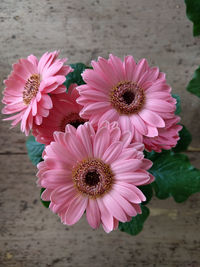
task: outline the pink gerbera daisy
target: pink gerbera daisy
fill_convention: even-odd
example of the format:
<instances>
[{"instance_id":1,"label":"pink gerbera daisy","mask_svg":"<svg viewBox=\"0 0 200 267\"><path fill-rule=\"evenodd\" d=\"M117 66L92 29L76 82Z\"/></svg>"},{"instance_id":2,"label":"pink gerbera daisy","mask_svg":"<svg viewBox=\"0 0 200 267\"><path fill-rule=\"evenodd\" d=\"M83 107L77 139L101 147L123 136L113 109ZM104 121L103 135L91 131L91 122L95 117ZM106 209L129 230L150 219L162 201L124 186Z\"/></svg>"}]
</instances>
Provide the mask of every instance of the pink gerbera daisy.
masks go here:
<instances>
[{"instance_id":1,"label":"pink gerbera daisy","mask_svg":"<svg viewBox=\"0 0 200 267\"><path fill-rule=\"evenodd\" d=\"M178 139L179 141L179 136L178 132L182 129L182 126L178 124L176 123L178 123L180 119L178 116L174 116L174 117L170 119L166 119L165 122L166 125L165 128L162 128L158 129L158 136L151 138L145 136L143 141L145 146L146 150L150 151L153 150L157 152L161 152L162 149L168 150L176 146Z\"/></svg>"},{"instance_id":2,"label":"pink gerbera daisy","mask_svg":"<svg viewBox=\"0 0 200 267\"><path fill-rule=\"evenodd\" d=\"M45 53L38 62L37 58L33 55L28 56L27 59L20 59L19 62L13 65L13 71L6 81L4 81L6 87L3 93L4 95L2 102L6 105L2 111L5 114L16 114L4 120L13 120L12 125L13 127L21 121L21 129L27 136L32 128L33 122L39 126L42 122L43 117L47 117L49 115L49 111L52 107L52 101L49 94L57 94L67 91L63 84L66 80L65 76L72 71L71 66L64 66L65 59L57 59L58 55L57 51L50 53Z\"/></svg>"},{"instance_id":3,"label":"pink gerbera daisy","mask_svg":"<svg viewBox=\"0 0 200 267\"><path fill-rule=\"evenodd\" d=\"M79 116L79 113L82 107L76 101L77 97L79 96L78 92L75 87L77 86L76 84L72 84L68 89L68 93L64 93L56 95L52 95L51 98L53 104L53 108L49 111L49 116L43 119L43 121L41 125L34 124L33 126L33 130L32 132L38 142L48 145L52 141L54 140L53 135L54 131L60 131L64 132L65 131L65 127L68 123L69 124L73 125L76 129L80 124L82 124L87 120L85 120Z\"/></svg>"},{"instance_id":4,"label":"pink gerbera daisy","mask_svg":"<svg viewBox=\"0 0 200 267\"><path fill-rule=\"evenodd\" d=\"M123 131L129 130L134 134L134 138L136 141L143 142L143 137L146 136L150 138L158 136L158 130L164 128L166 125L166 119L174 116L174 112L176 108L176 100L170 95L171 89L166 83L165 74L160 72L158 67L150 68L146 60L147 59L142 59L136 64L132 56L126 56L123 63L117 56L110 55L108 60L100 57L97 62L93 61L91 63L93 69L88 69L83 72L82 76L86 84L78 87L77 86L80 96L77 100L78 103L84 106L80 113L81 117L85 119L89 119L94 126L105 120L112 121L117 121Z\"/></svg>"},{"instance_id":5,"label":"pink gerbera daisy","mask_svg":"<svg viewBox=\"0 0 200 267\"><path fill-rule=\"evenodd\" d=\"M124 222L128 221L134 216L141 212L140 203L146 199L143 193L136 187L153 181L153 176L146 171L152 166L151 161L145 159L142 152L144 147L141 143L131 143L132 138L132 134L129 132L122 133L116 122L110 124L106 121L100 125L96 132L89 122L79 126L77 129L67 124L65 133L61 132L54 132L54 139L56 140L45 148L44 161L38 164L38 184L42 187L46 188L42 195L43 201L51 201L49 208L60 216L63 223L69 225L75 224L82 216L85 210L88 222L93 228L98 228L101 222L105 231L109 232L118 227L118 221Z\"/></svg>"}]
</instances>

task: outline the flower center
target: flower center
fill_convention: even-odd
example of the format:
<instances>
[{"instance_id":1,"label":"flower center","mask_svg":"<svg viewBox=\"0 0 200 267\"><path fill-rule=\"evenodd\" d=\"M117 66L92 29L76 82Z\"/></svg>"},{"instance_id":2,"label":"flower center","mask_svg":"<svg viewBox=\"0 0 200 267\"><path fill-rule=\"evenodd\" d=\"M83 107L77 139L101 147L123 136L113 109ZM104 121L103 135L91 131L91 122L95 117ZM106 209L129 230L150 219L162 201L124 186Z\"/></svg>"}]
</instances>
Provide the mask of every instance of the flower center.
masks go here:
<instances>
[{"instance_id":1,"label":"flower center","mask_svg":"<svg viewBox=\"0 0 200 267\"><path fill-rule=\"evenodd\" d=\"M65 132L65 128L67 124L69 124L75 127L76 128L80 125L85 123L87 121L83 119L79 116L79 114L77 113L72 113L68 114L66 117L65 116L62 120L59 127L60 129L60 131Z\"/></svg>"},{"instance_id":2,"label":"flower center","mask_svg":"<svg viewBox=\"0 0 200 267\"><path fill-rule=\"evenodd\" d=\"M145 97L143 89L139 87L136 83L129 81L119 82L116 86L115 85L112 89L110 93L110 101L113 107L121 114L125 114L127 115L137 113L140 111L143 106L145 101Z\"/></svg>"},{"instance_id":3,"label":"flower center","mask_svg":"<svg viewBox=\"0 0 200 267\"><path fill-rule=\"evenodd\" d=\"M35 74L31 75L27 81L26 81L23 92L23 101L25 105L29 105L33 97L35 97L39 89L40 83L40 75L38 74Z\"/></svg>"},{"instance_id":4,"label":"flower center","mask_svg":"<svg viewBox=\"0 0 200 267\"><path fill-rule=\"evenodd\" d=\"M94 186L98 184L100 180L99 177L100 177L99 173L95 170L96 171L90 171L86 174L85 179L85 183L90 186Z\"/></svg>"},{"instance_id":5,"label":"flower center","mask_svg":"<svg viewBox=\"0 0 200 267\"><path fill-rule=\"evenodd\" d=\"M133 101L135 97L135 94L134 93L130 91L126 91L122 96L124 101L127 105L130 105Z\"/></svg>"},{"instance_id":6,"label":"flower center","mask_svg":"<svg viewBox=\"0 0 200 267\"><path fill-rule=\"evenodd\" d=\"M81 161L77 166L75 166L72 172L72 176L73 178L74 184L78 191L85 195L86 195L91 198L95 198L99 197L103 195L111 189L113 182L114 175L113 174L111 170L109 165L105 164L102 160L91 158L93 159L89 159Z\"/></svg>"}]
</instances>

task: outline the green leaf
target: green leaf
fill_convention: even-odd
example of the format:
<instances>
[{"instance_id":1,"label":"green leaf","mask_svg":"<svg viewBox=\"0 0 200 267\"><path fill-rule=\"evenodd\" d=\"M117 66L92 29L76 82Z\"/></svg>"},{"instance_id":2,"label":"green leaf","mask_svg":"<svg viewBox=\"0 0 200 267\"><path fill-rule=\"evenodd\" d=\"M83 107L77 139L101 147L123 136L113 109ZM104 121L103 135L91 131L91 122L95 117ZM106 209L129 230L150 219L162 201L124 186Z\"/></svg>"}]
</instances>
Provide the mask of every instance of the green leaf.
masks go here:
<instances>
[{"instance_id":1,"label":"green leaf","mask_svg":"<svg viewBox=\"0 0 200 267\"><path fill-rule=\"evenodd\" d=\"M88 68L85 64L81 63L77 63L73 64L70 64L70 65L73 69L74 71L70 73L66 76L66 80L64 84L67 88L68 89L71 84L74 83L78 84L79 85L85 84L85 82L83 80L81 75L83 71L87 68Z\"/></svg>"},{"instance_id":2,"label":"green leaf","mask_svg":"<svg viewBox=\"0 0 200 267\"><path fill-rule=\"evenodd\" d=\"M190 133L184 125L182 125L183 128L182 129L179 133L180 138L175 148L171 149L175 152L177 152L186 151L192 140L192 137Z\"/></svg>"},{"instance_id":3,"label":"green leaf","mask_svg":"<svg viewBox=\"0 0 200 267\"><path fill-rule=\"evenodd\" d=\"M41 188L40 195L40 199L42 204L47 208L49 208L50 202L51 201L43 201L41 197L42 194L45 189L46 188Z\"/></svg>"},{"instance_id":4,"label":"green leaf","mask_svg":"<svg viewBox=\"0 0 200 267\"><path fill-rule=\"evenodd\" d=\"M119 222L119 226L118 228L123 232L125 232L131 235L137 235L143 229L143 225L145 221L149 215L149 209L145 206L141 205L142 213L143 214L138 214L137 216L133 217L131 221L125 223Z\"/></svg>"},{"instance_id":5,"label":"green leaf","mask_svg":"<svg viewBox=\"0 0 200 267\"><path fill-rule=\"evenodd\" d=\"M139 186L138 187L143 193L146 197L146 201L141 204L146 205L151 199L153 195L153 191L152 186L151 184L147 184L149 185Z\"/></svg>"},{"instance_id":6,"label":"green leaf","mask_svg":"<svg viewBox=\"0 0 200 267\"><path fill-rule=\"evenodd\" d=\"M26 147L28 152L28 155L33 164L36 165L41 161L43 160L42 157L42 153L45 147L44 145L37 142L33 136L31 136L27 139L26 143Z\"/></svg>"},{"instance_id":7,"label":"green leaf","mask_svg":"<svg viewBox=\"0 0 200 267\"><path fill-rule=\"evenodd\" d=\"M152 150L151 152L144 151L145 158L146 158L152 161L153 163L158 157L159 159L160 155L166 155L170 154L170 150L162 150L162 152L160 153L156 152Z\"/></svg>"},{"instance_id":8,"label":"green leaf","mask_svg":"<svg viewBox=\"0 0 200 267\"><path fill-rule=\"evenodd\" d=\"M187 87L187 90L192 93L199 97L200 97L200 65L199 67L195 72L192 79L189 83Z\"/></svg>"},{"instance_id":9,"label":"green leaf","mask_svg":"<svg viewBox=\"0 0 200 267\"><path fill-rule=\"evenodd\" d=\"M152 184L155 190L156 196L161 199L165 199L171 196L175 199L176 202L182 202L186 200L189 196L195 193L200 192L200 171L192 166L187 156L182 154L175 154L171 151L168 151L168 153L160 153L159 157L154 160L153 165L150 171L155 177L155 182Z\"/></svg>"},{"instance_id":10,"label":"green leaf","mask_svg":"<svg viewBox=\"0 0 200 267\"><path fill-rule=\"evenodd\" d=\"M200 1L198 0L185 0L186 8L186 12L187 16L193 23L193 35L196 36L200 35Z\"/></svg>"},{"instance_id":11,"label":"green leaf","mask_svg":"<svg viewBox=\"0 0 200 267\"><path fill-rule=\"evenodd\" d=\"M172 97L176 99L177 103L176 104L176 109L175 113L176 115L180 114L181 110L181 103L179 95L173 94L172 93Z\"/></svg>"}]
</instances>

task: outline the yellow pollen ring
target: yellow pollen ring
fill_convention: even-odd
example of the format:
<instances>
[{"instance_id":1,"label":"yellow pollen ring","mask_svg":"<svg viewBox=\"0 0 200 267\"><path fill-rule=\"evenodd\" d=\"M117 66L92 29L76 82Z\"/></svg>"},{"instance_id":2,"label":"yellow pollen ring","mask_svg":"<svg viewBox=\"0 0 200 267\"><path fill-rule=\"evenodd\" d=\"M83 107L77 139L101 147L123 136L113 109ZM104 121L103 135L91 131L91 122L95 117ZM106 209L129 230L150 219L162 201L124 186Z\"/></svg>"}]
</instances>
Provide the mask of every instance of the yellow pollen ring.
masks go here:
<instances>
[{"instance_id":1,"label":"yellow pollen ring","mask_svg":"<svg viewBox=\"0 0 200 267\"><path fill-rule=\"evenodd\" d=\"M26 82L24 87L23 94L23 101L25 105L29 105L32 99L32 98L36 96L39 89L40 83L40 75L38 74L34 74L30 76Z\"/></svg>"},{"instance_id":2,"label":"yellow pollen ring","mask_svg":"<svg viewBox=\"0 0 200 267\"><path fill-rule=\"evenodd\" d=\"M91 158L87 159L85 159L79 163L73 168L72 172L72 176L74 183L74 185L78 192L89 197L94 199L95 198L101 197L111 189L113 184L114 176L110 168L110 166L99 159ZM94 181L88 181L87 176L88 173L92 174L93 173L95 174ZM89 175L90 179L92 179L92 175ZM97 173L99 178L97 179L96 180Z\"/></svg>"},{"instance_id":3,"label":"yellow pollen ring","mask_svg":"<svg viewBox=\"0 0 200 267\"><path fill-rule=\"evenodd\" d=\"M113 107L122 115L129 115L138 113L142 108L145 102L145 97L144 90L138 86L135 82L129 81L122 81L112 88L110 92L110 101Z\"/></svg>"}]
</instances>

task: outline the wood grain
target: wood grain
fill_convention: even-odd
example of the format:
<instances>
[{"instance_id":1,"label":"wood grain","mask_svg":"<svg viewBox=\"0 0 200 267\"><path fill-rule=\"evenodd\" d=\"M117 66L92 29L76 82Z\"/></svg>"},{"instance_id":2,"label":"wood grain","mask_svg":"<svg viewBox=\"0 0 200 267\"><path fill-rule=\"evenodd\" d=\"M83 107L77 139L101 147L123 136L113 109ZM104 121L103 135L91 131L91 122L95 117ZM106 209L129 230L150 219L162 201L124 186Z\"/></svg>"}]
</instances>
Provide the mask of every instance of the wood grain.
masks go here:
<instances>
[{"instance_id":1,"label":"wood grain","mask_svg":"<svg viewBox=\"0 0 200 267\"><path fill-rule=\"evenodd\" d=\"M122 57L127 54L132 54L137 59L145 56L152 65L159 65L162 71L166 72L168 81L173 88L174 93L178 93L182 99L182 121L193 134L193 146L200 147L199 140L200 124L198 118L200 114L198 98L186 92L185 88L199 62L199 56L200 38L192 38L192 26L185 16L185 7L183 1L179 0L162 1L158 0L107 0L58 1L48 0L1 0L0 7L1 42L0 57L0 79L4 80L11 70L11 64L19 58L24 57L33 52L38 57L47 50L60 49L61 55L69 57L69 63L81 61L87 64L99 55L107 57L110 52ZM151 215L145 224L143 232L137 236L133 237L119 231L115 231L107 236L102 229L94 231L88 226L85 218L72 227L67 227L61 224L59 218L41 205L39 198L39 190L36 186L35 181L36 168L32 166L26 154L25 137L18 128L9 129L9 123L1 121L0 126L0 267L21 267L50 266L61 267L80 266L109 267L116 266L120 267L129 266L183 266L200 267L200 237L199 233L200 217L200 194L195 194L182 204L177 204L171 199L161 201L154 198L150 205ZM200 167L199 157L200 153L188 153L195 167ZM1 119L6 117L1 115Z\"/></svg>"}]
</instances>

